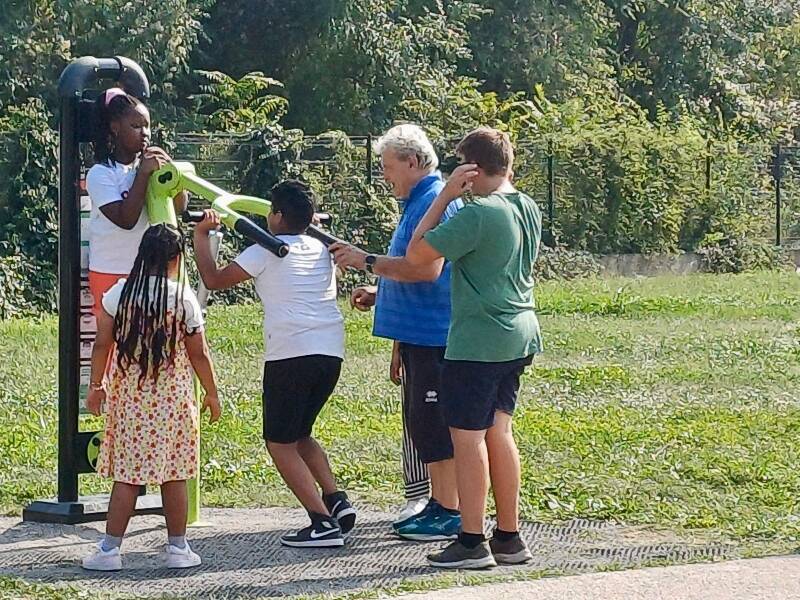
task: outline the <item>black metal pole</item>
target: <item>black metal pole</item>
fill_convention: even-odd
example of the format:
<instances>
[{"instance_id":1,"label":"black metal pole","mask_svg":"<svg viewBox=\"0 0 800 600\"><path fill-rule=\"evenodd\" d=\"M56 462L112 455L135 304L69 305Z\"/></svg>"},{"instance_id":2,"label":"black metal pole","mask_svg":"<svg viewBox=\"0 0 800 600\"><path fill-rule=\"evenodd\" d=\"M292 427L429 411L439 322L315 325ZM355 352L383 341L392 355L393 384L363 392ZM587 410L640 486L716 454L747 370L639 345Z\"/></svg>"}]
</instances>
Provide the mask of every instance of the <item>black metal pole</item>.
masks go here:
<instances>
[{"instance_id":1,"label":"black metal pole","mask_svg":"<svg viewBox=\"0 0 800 600\"><path fill-rule=\"evenodd\" d=\"M367 133L366 140L366 173L367 183L372 186L372 156L373 152L372 143L372 135Z\"/></svg>"},{"instance_id":2,"label":"black metal pole","mask_svg":"<svg viewBox=\"0 0 800 600\"><path fill-rule=\"evenodd\" d=\"M79 493L79 474L93 471L87 452L88 445L97 442L96 432L79 431L81 250L80 213L81 191L80 187L81 161L79 144L91 139L88 113L94 108L93 101L83 98L85 91L102 79L109 79L140 98L149 97L149 84L140 66L125 57L103 58L99 59L89 56L73 60L62 72L57 86L60 100L59 144L60 178L58 202L58 272L59 278L58 301L59 323L58 388L58 429L57 502L50 499L36 500L23 509L23 520L72 524L105 518L105 503L98 501L82 502ZM138 507L137 513L161 511L159 504Z\"/></svg>"},{"instance_id":3,"label":"black metal pole","mask_svg":"<svg viewBox=\"0 0 800 600\"><path fill-rule=\"evenodd\" d=\"M76 124L78 96L61 98L60 147L60 163L61 173L59 195L59 404L58 502L74 502L78 500L78 471L76 467L76 438L78 430L79 359L80 221L79 193L78 184L80 172Z\"/></svg>"},{"instance_id":4,"label":"black metal pole","mask_svg":"<svg viewBox=\"0 0 800 600\"><path fill-rule=\"evenodd\" d=\"M775 218L776 228L775 232L776 246L781 246L781 190L782 168L782 148L779 142L775 146L773 162L773 174L775 190Z\"/></svg>"},{"instance_id":5,"label":"black metal pole","mask_svg":"<svg viewBox=\"0 0 800 600\"><path fill-rule=\"evenodd\" d=\"M705 159L705 190L707 195L710 196L712 180L712 145L711 140L707 140L707 153Z\"/></svg>"},{"instance_id":6,"label":"black metal pole","mask_svg":"<svg viewBox=\"0 0 800 600\"><path fill-rule=\"evenodd\" d=\"M548 182L548 227L552 235L554 224L554 206L556 190L555 184L554 163L554 155L552 142L548 142L547 170Z\"/></svg>"},{"instance_id":7,"label":"black metal pole","mask_svg":"<svg viewBox=\"0 0 800 600\"><path fill-rule=\"evenodd\" d=\"M80 150L81 134L88 139L85 125L81 133L79 106L84 90L98 80L107 78L119 82L128 92L144 98L149 96L149 84L140 66L129 59L122 57L106 58L82 57L69 64L61 74L58 85L61 106L60 125L59 249L59 406L58 501L64 503L77 502L79 498L78 475L80 471L79 441L80 345L80 288L81 284L80 247Z\"/></svg>"}]
</instances>

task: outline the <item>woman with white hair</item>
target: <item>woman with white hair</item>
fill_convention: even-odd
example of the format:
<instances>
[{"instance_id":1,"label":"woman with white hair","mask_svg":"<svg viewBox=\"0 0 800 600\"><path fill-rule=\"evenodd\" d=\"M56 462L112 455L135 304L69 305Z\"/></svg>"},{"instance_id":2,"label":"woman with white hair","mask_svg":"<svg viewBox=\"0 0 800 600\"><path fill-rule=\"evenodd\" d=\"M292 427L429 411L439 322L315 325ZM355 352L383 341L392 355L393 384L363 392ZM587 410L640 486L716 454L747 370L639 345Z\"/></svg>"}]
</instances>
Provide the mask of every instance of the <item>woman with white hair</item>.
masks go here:
<instances>
[{"instance_id":1,"label":"woman with white hair","mask_svg":"<svg viewBox=\"0 0 800 600\"><path fill-rule=\"evenodd\" d=\"M402 259L416 227L444 185L438 166L438 158L425 132L418 125L404 124L390 128L376 143L376 151L380 154L385 178L402 207L402 215L392 238L387 256L370 255L350 245L334 244L330 248L339 266L357 268L381 276L378 285L355 289L350 300L357 309L366 311L375 306L373 335L394 340L389 376L394 383L402 385L404 434L403 459L407 504L393 525L395 532L403 538L423 541L456 539L461 525L451 437L440 407L438 397L450 316L450 270L448 265L429 265L422 269L409 267ZM462 205L458 198L447 208L443 221L455 214ZM431 498L427 498L429 489L428 472L430 476Z\"/></svg>"}]
</instances>

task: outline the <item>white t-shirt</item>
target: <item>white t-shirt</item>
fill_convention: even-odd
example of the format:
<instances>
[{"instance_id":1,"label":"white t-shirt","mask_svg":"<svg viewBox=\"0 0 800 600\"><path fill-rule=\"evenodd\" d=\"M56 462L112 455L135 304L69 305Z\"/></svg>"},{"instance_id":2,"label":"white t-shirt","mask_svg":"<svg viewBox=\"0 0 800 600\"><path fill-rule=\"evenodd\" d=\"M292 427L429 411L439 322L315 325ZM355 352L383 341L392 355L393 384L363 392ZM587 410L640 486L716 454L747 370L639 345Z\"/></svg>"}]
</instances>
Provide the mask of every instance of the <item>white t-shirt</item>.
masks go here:
<instances>
[{"instance_id":1,"label":"white t-shirt","mask_svg":"<svg viewBox=\"0 0 800 600\"><path fill-rule=\"evenodd\" d=\"M183 295L183 303L185 314L186 331L190 333L201 331L204 325L204 320L199 302L194 292L188 285L184 284ZM103 295L102 302L103 308L111 317L116 316L126 279L122 278ZM180 284L173 280L168 280L167 295L167 306L168 310L177 306L177 296ZM149 281L150 289L150 298L153 298L157 277L151 276Z\"/></svg>"},{"instance_id":2,"label":"white t-shirt","mask_svg":"<svg viewBox=\"0 0 800 600\"><path fill-rule=\"evenodd\" d=\"M316 354L344 358L344 331L343 318L336 303L336 281L332 258L327 249L320 241L305 235L279 235L290 247L289 253L282 259L255 243L235 258L235 262L254 278L255 288L264 308L264 324L265 362Z\"/></svg>"},{"instance_id":3,"label":"white t-shirt","mask_svg":"<svg viewBox=\"0 0 800 600\"><path fill-rule=\"evenodd\" d=\"M101 273L125 275L130 273L143 235L149 225L146 207L144 207L135 226L130 230L119 227L109 220L99 209L104 205L123 200L127 195L134 181L138 166L137 161L128 165L117 163L113 166L102 164L95 164L89 171L86 178L87 188L91 201L91 216L89 230L89 270Z\"/></svg>"}]
</instances>

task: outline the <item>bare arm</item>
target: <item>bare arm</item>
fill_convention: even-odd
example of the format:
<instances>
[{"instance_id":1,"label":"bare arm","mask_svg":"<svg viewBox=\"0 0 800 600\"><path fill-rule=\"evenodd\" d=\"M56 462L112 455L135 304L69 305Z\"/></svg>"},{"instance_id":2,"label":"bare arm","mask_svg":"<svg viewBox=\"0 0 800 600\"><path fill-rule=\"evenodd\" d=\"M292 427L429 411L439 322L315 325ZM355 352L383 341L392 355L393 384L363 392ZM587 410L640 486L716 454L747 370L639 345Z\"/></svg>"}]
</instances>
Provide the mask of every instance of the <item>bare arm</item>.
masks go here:
<instances>
[{"instance_id":1,"label":"bare arm","mask_svg":"<svg viewBox=\"0 0 800 600\"><path fill-rule=\"evenodd\" d=\"M173 197L173 204L176 214L179 216L188 209L189 196L186 191L181 191Z\"/></svg>"},{"instance_id":2,"label":"bare arm","mask_svg":"<svg viewBox=\"0 0 800 600\"><path fill-rule=\"evenodd\" d=\"M113 223L119 227L128 230L132 229L138 221L145 203L146 193L149 174L140 170L137 174L133 184L129 190L126 198L101 206L99 210Z\"/></svg>"},{"instance_id":3,"label":"bare arm","mask_svg":"<svg viewBox=\"0 0 800 600\"><path fill-rule=\"evenodd\" d=\"M192 334L187 334L184 338L184 343L192 366L203 388L207 394L217 395L216 378L204 332L200 331Z\"/></svg>"},{"instance_id":4,"label":"bare arm","mask_svg":"<svg viewBox=\"0 0 800 600\"><path fill-rule=\"evenodd\" d=\"M378 275L403 282L435 281L440 275L444 265L444 256L423 239L425 234L439 225L449 204L470 188L472 180L478 173L474 164L464 164L455 169L442 190L428 209L415 230L404 257L393 257L381 256L376 259L372 270ZM364 270L367 253L348 244L332 244L329 249L333 254L338 267L351 267Z\"/></svg>"},{"instance_id":5,"label":"bare arm","mask_svg":"<svg viewBox=\"0 0 800 600\"><path fill-rule=\"evenodd\" d=\"M204 332L200 331L193 334L184 335L184 344L192 366L205 392L203 408L209 408L211 412L211 422L217 421L221 413L220 408L215 374Z\"/></svg>"},{"instance_id":6,"label":"bare arm","mask_svg":"<svg viewBox=\"0 0 800 600\"><path fill-rule=\"evenodd\" d=\"M474 164L462 164L454 170L446 184L416 227L406 252L405 258L413 265L426 265L440 259L441 255L436 249L424 240L424 235L438 226L445 211L450 203L462 194L465 190L470 189L472 180L478 173Z\"/></svg>"},{"instance_id":7,"label":"bare arm","mask_svg":"<svg viewBox=\"0 0 800 600\"><path fill-rule=\"evenodd\" d=\"M402 362L399 345L399 342L395 340L393 342L389 373L390 381L396 385L400 385L402 383L402 379L404 375Z\"/></svg>"},{"instance_id":8,"label":"bare arm","mask_svg":"<svg viewBox=\"0 0 800 600\"><path fill-rule=\"evenodd\" d=\"M139 219L145 203L148 183L150 175L164 165L169 159L161 149L147 149L144 154L132 186L128 191L127 197L100 207L100 211L113 223L119 227L129 230L135 226Z\"/></svg>"},{"instance_id":9,"label":"bare arm","mask_svg":"<svg viewBox=\"0 0 800 600\"><path fill-rule=\"evenodd\" d=\"M87 398L86 407L89 412L95 415L99 415L101 411L101 406L106 394L105 389L97 389L104 384L105 372L109 354L114 344L113 335L113 329L114 319L101 307L97 319L97 336L93 347L91 359L90 389Z\"/></svg>"},{"instance_id":10,"label":"bare arm","mask_svg":"<svg viewBox=\"0 0 800 600\"><path fill-rule=\"evenodd\" d=\"M414 264L405 257L395 257L381 256L377 257L373 270L377 274L397 281L406 282L435 281L441 274L444 264L444 260L440 254L439 258L430 262Z\"/></svg>"},{"instance_id":11,"label":"bare arm","mask_svg":"<svg viewBox=\"0 0 800 600\"><path fill-rule=\"evenodd\" d=\"M209 232L220 224L219 214L212 210L206 210L204 220L195 227L193 238L195 253L195 258L199 273L207 289L212 290L226 289L252 278L241 266L234 262L221 269L216 264L212 256L210 247Z\"/></svg>"},{"instance_id":12,"label":"bare arm","mask_svg":"<svg viewBox=\"0 0 800 600\"><path fill-rule=\"evenodd\" d=\"M373 272L380 276L403 282L435 281L441 273L444 262L440 255L439 260L421 264L413 264L404 257L378 256L373 267ZM342 268L350 267L362 270L366 270L366 259L368 255L365 251L347 244L338 243L330 245L329 249L333 255L337 265Z\"/></svg>"}]
</instances>

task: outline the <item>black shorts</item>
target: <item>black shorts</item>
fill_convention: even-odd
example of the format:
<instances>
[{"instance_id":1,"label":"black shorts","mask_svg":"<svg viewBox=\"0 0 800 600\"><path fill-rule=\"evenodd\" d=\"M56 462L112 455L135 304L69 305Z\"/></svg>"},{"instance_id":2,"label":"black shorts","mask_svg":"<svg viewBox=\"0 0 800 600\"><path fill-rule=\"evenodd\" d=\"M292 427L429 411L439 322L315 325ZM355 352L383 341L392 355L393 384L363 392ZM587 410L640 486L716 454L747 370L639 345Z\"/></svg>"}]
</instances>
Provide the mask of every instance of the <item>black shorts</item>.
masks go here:
<instances>
[{"instance_id":1,"label":"black shorts","mask_svg":"<svg viewBox=\"0 0 800 600\"><path fill-rule=\"evenodd\" d=\"M264 367L263 390L263 435L266 441L278 443L292 443L311 435L314 423L318 415L332 393L339 379L342 362L342 358L323 355L309 355L280 360L266 361Z\"/></svg>"},{"instance_id":2,"label":"black shorts","mask_svg":"<svg viewBox=\"0 0 800 600\"><path fill-rule=\"evenodd\" d=\"M403 393L403 407L405 424L421 461L427 464L453 458L453 448L450 434L439 399L442 382L442 370L444 363L445 347L430 347L401 343L399 347L404 372Z\"/></svg>"},{"instance_id":3,"label":"black shorts","mask_svg":"<svg viewBox=\"0 0 800 600\"><path fill-rule=\"evenodd\" d=\"M526 366L532 363L533 355L520 359L504 362L485 362L445 360L443 371L442 402L446 421L449 427L466 430L487 430L494 424L495 412L500 410L512 416L516 406L521 376Z\"/></svg>"}]
</instances>

